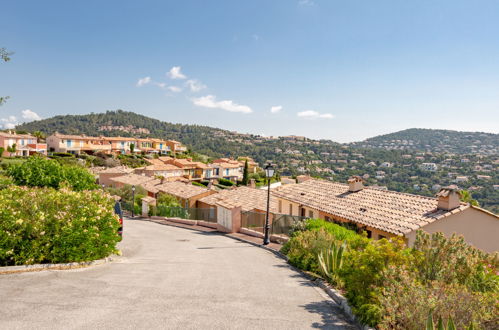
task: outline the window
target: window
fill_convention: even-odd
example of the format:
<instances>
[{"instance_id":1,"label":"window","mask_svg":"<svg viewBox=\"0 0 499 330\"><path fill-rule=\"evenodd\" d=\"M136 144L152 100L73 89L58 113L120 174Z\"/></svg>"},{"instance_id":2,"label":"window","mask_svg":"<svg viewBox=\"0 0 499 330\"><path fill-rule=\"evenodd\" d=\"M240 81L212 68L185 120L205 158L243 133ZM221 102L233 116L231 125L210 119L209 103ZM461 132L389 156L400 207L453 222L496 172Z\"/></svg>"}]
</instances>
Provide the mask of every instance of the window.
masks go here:
<instances>
[{"instance_id":1,"label":"window","mask_svg":"<svg viewBox=\"0 0 499 330\"><path fill-rule=\"evenodd\" d=\"M325 221L330 222L332 222L332 220L329 216L325 216Z\"/></svg>"},{"instance_id":2,"label":"window","mask_svg":"<svg viewBox=\"0 0 499 330\"><path fill-rule=\"evenodd\" d=\"M308 214L309 218L313 218L314 216L313 211L311 210L309 210Z\"/></svg>"},{"instance_id":3,"label":"window","mask_svg":"<svg viewBox=\"0 0 499 330\"><path fill-rule=\"evenodd\" d=\"M368 230L366 230L367 236L367 238L372 238L372 231Z\"/></svg>"},{"instance_id":4,"label":"window","mask_svg":"<svg viewBox=\"0 0 499 330\"><path fill-rule=\"evenodd\" d=\"M282 213L282 202L280 199L278 202L278 212L281 213Z\"/></svg>"},{"instance_id":5,"label":"window","mask_svg":"<svg viewBox=\"0 0 499 330\"><path fill-rule=\"evenodd\" d=\"M384 238L386 238L386 237L382 235L378 235L378 240L380 240Z\"/></svg>"},{"instance_id":6,"label":"window","mask_svg":"<svg viewBox=\"0 0 499 330\"><path fill-rule=\"evenodd\" d=\"M289 215L293 215L293 208L291 202L289 205Z\"/></svg>"}]
</instances>

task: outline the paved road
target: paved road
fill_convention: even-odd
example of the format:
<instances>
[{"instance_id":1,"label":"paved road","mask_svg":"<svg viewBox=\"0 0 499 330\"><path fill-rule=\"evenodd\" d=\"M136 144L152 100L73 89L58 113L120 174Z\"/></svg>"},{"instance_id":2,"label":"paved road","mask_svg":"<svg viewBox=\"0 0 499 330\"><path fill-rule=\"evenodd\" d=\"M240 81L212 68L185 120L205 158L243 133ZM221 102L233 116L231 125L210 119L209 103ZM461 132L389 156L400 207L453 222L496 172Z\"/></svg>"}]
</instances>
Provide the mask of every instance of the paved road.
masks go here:
<instances>
[{"instance_id":1,"label":"paved road","mask_svg":"<svg viewBox=\"0 0 499 330\"><path fill-rule=\"evenodd\" d=\"M355 329L342 318L337 306L328 299L326 295L298 273L289 268L283 260L266 250L213 233L205 233L143 221L125 220L125 239L119 244L124 256L115 262L90 268L67 271L49 271L0 276L0 329L221 329L305 329L310 328L333 329Z\"/></svg>"}]
</instances>

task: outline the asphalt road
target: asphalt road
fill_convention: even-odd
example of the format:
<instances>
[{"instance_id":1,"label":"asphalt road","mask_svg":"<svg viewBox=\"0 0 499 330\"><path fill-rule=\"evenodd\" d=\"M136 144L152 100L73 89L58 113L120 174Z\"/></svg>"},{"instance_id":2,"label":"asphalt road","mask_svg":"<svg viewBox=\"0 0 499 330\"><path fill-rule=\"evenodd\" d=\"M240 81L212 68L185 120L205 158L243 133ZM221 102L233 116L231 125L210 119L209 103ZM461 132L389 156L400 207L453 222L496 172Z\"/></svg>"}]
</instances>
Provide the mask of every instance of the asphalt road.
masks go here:
<instances>
[{"instance_id":1,"label":"asphalt road","mask_svg":"<svg viewBox=\"0 0 499 330\"><path fill-rule=\"evenodd\" d=\"M143 221L125 220L125 239L119 244L124 256L115 262L84 269L65 271L49 271L0 276L0 329L305 329L309 328L330 329L355 329L343 317L338 307L325 294L271 252L218 234L200 232Z\"/></svg>"}]
</instances>

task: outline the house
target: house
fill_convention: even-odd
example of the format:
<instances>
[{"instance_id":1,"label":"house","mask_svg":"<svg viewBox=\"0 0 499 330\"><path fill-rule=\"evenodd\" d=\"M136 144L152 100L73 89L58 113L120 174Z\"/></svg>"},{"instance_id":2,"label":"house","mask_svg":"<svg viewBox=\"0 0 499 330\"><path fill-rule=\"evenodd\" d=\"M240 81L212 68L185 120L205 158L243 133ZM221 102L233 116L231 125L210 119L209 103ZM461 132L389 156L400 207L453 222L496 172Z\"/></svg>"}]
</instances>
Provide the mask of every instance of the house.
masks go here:
<instances>
[{"instance_id":1,"label":"house","mask_svg":"<svg viewBox=\"0 0 499 330\"><path fill-rule=\"evenodd\" d=\"M427 171L437 171L438 169L438 167L436 163L424 163L420 164L420 169Z\"/></svg>"},{"instance_id":2,"label":"house","mask_svg":"<svg viewBox=\"0 0 499 330\"><path fill-rule=\"evenodd\" d=\"M50 151L76 154L80 154L81 152L90 153L90 154L98 152L111 153L112 147L111 142L106 140L101 137L94 137L82 135L72 135L60 134L56 132L48 137L46 139L48 147Z\"/></svg>"},{"instance_id":3,"label":"house","mask_svg":"<svg viewBox=\"0 0 499 330\"><path fill-rule=\"evenodd\" d=\"M154 186L155 190L157 191L153 197L157 197L161 193L169 194L176 197L182 207L189 208L197 208L198 206L197 201L202 198L217 193L216 191L212 190L206 188L193 185L191 183L177 182L168 182L160 184ZM150 190L146 188L148 191Z\"/></svg>"},{"instance_id":4,"label":"house","mask_svg":"<svg viewBox=\"0 0 499 330\"><path fill-rule=\"evenodd\" d=\"M102 170L96 173L98 176L98 181L100 185L108 186L112 186L114 182L110 180L113 178L120 177L129 174L133 172L133 169L125 166L116 166L118 167L113 167L105 169Z\"/></svg>"},{"instance_id":5,"label":"house","mask_svg":"<svg viewBox=\"0 0 499 330\"><path fill-rule=\"evenodd\" d=\"M178 150L186 149L178 142L171 144L170 141L153 138L114 137L94 137L82 135L71 135L59 134L57 132L47 138L47 143L50 150L57 152L66 152L76 154L83 152L91 154L97 152L101 152L119 154L127 154L133 151L139 153L157 154L164 155L172 152L171 145L175 145Z\"/></svg>"},{"instance_id":6,"label":"house","mask_svg":"<svg viewBox=\"0 0 499 330\"><path fill-rule=\"evenodd\" d=\"M414 243L417 230L421 229L430 233L442 232L446 235L456 233L464 236L465 240L478 248L488 252L499 251L499 216L477 207L460 202L458 189L454 186L442 188L435 198L364 187L361 178L353 177L345 184L313 179L300 184L283 186L271 191L274 197L281 201L283 211L291 215L298 215L324 219L329 221L353 223L365 230L370 238L377 239L398 236L405 238L406 243L411 247Z\"/></svg>"},{"instance_id":7,"label":"house","mask_svg":"<svg viewBox=\"0 0 499 330\"><path fill-rule=\"evenodd\" d=\"M171 164L167 164L161 163L163 164L155 164L135 169L134 173L148 176L153 177L162 177L170 181L171 179L180 178L184 177L184 170L181 168Z\"/></svg>"},{"instance_id":8,"label":"house","mask_svg":"<svg viewBox=\"0 0 499 330\"><path fill-rule=\"evenodd\" d=\"M384 162L380 164L380 167L383 167L388 168L394 166L390 163L388 162Z\"/></svg>"},{"instance_id":9,"label":"house","mask_svg":"<svg viewBox=\"0 0 499 330\"><path fill-rule=\"evenodd\" d=\"M251 211L256 212L266 212L267 202L267 192L264 190L241 186L233 189L220 190L222 191L202 198L198 200L198 208L206 208L215 209L215 213L216 215L217 204L222 201L227 204L231 204L237 206L241 206L242 213ZM278 200L270 198L270 212L277 213L278 207L277 209Z\"/></svg>"},{"instance_id":10,"label":"house","mask_svg":"<svg viewBox=\"0 0 499 330\"><path fill-rule=\"evenodd\" d=\"M166 140L165 143L168 148L169 146L170 151L174 154L183 153L187 151L187 148L180 143L180 142L173 140Z\"/></svg>"},{"instance_id":11,"label":"house","mask_svg":"<svg viewBox=\"0 0 499 330\"><path fill-rule=\"evenodd\" d=\"M255 162L252 158L248 157L238 157L238 159L237 159L240 165L244 168L246 160L248 163L248 171L250 174L257 173L258 171L259 166L257 162Z\"/></svg>"},{"instance_id":12,"label":"house","mask_svg":"<svg viewBox=\"0 0 499 330\"><path fill-rule=\"evenodd\" d=\"M36 137L29 134L18 134L14 132L0 132L0 145L4 150L3 156L27 156L38 153L47 155L47 145L43 143L39 143ZM7 148L11 148L15 145L15 152L9 152Z\"/></svg>"},{"instance_id":13,"label":"house","mask_svg":"<svg viewBox=\"0 0 499 330\"><path fill-rule=\"evenodd\" d=\"M183 170L183 176L190 180L204 180L204 171L209 167L205 164L200 162L194 162L190 159L176 159L172 158L165 161L166 164L170 164L175 166Z\"/></svg>"},{"instance_id":14,"label":"house","mask_svg":"<svg viewBox=\"0 0 499 330\"><path fill-rule=\"evenodd\" d=\"M456 176L455 180L453 180L457 183L466 182L468 181L468 177L466 176Z\"/></svg>"},{"instance_id":15,"label":"house","mask_svg":"<svg viewBox=\"0 0 499 330\"><path fill-rule=\"evenodd\" d=\"M126 185L135 186L139 186L151 181L156 180L159 184L159 180L152 177L147 176L143 175L139 175L134 173L130 173L122 176L113 177L109 179L110 183L110 185L114 188L122 188Z\"/></svg>"},{"instance_id":16,"label":"house","mask_svg":"<svg viewBox=\"0 0 499 330\"><path fill-rule=\"evenodd\" d=\"M233 181L241 180L243 176L244 163L242 166L240 162L224 158L213 161L214 162L210 166L213 170L214 176L218 176L218 178L222 178Z\"/></svg>"}]
</instances>

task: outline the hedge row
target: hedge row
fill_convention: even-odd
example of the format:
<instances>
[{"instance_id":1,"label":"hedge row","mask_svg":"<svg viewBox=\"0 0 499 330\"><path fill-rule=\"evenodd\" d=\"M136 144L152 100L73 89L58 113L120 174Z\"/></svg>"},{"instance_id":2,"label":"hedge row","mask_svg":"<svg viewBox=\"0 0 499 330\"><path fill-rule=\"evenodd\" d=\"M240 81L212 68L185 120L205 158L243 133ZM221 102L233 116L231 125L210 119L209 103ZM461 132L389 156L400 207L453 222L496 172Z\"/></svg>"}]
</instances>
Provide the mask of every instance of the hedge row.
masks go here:
<instances>
[{"instance_id":1,"label":"hedge row","mask_svg":"<svg viewBox=\"0 0 499 330\"><path fill-rule=\"evenodd\" d=\"M119 222L117 217L114 213L114 201L110 195L97 190L77 192L65 189L56 190L51 188L33 188L10 186L6 189L0 190L0 266L45 263L58 263L87 261L99 259L107 256L116 251L116 245L120 238L117 233Z\"/></svg>"}]
</instances>

